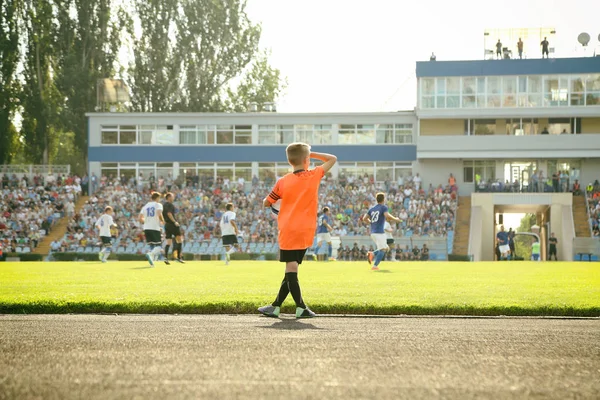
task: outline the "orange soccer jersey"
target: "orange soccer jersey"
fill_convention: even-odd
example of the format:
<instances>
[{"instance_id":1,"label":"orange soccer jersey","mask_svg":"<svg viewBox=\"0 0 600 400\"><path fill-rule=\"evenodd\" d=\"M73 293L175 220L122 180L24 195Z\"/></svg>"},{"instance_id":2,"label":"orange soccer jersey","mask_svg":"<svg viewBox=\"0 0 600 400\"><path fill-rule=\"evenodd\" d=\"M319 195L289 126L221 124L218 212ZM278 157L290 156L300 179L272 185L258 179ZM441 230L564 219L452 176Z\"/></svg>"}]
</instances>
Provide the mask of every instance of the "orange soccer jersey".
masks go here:
<instances>
[{"instance_id":1,"label":"orange soccer jersey","mask_svg":"<svg viewBox=\"0 0 600 400\"><path fill-rule=\"evenodd\" d=\"M281 205L278 218L279 233L278 237L280 250L297 250L306 249L312 246L316 229L318 202L318 191L321 179L325 173L323 167L319 166L312 170L306 171L302 170L287 174L278 181L268 197L268 201L272 204L281 198Z\"/></svg>"}]
</instances>

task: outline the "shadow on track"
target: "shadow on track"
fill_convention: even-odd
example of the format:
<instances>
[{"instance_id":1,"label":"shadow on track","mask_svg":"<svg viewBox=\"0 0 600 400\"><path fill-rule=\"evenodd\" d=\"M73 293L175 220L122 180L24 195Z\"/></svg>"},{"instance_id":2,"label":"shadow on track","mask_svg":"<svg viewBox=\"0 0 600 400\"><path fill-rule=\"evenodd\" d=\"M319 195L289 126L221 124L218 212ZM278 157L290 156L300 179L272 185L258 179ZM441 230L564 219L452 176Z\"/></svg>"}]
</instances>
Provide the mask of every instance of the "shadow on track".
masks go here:
<instances>
[{"instance_id":1,"label":"shadow on track","mask_svg":"<svg viewBox=\"0 0 600 400\"><path fill-rule=\"evenodd\" d=\"M378 270L376 271L373 272L380 273L394 273L390 270Z\"/></svg>"},{"instance_id":2,"label":"shadow on track","mask_svg":"<svg viewBox=\"0 0 600 400\"><path fill-rule=\"evenodd\" d=\"M309 329L320 330L327 330L324 328L317 327L311 324L301 320L295 319L280 319L276 321L276 322L269 326L257 326L257 327L265 329L291 330L305 330Z\"/></svg>"},{"instance_id":3,"label":"shadow on track","mask_svg":"<svg viewBox=\"0 0 600 400\"><path fill-rule=\"evenodd\" d=\"M149 269L153 268L149 266L145 266L143 267L137 267L129 268L133 270L145 269Z\"/></svg>"}]
</instances>

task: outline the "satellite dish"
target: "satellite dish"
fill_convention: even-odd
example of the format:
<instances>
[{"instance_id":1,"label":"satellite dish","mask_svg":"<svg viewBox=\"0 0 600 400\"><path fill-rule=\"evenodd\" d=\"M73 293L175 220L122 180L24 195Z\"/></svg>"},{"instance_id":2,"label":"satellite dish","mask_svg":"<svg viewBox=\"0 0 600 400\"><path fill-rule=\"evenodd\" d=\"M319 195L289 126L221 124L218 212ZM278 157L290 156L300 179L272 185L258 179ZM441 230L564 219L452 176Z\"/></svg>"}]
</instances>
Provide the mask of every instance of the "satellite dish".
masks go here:
<instances>
[{"instance_id":1,"label":"satellite dish","mask_svg":"<svg viewBox=\"0 0 600 400\"><path fill-rule=\"evenodd\" d=\"M579 34L577 39L579 43L583 46L587 46L590 40L590 36L588 33L584 32L583 32Z\"/></svg>"}]
</instances>

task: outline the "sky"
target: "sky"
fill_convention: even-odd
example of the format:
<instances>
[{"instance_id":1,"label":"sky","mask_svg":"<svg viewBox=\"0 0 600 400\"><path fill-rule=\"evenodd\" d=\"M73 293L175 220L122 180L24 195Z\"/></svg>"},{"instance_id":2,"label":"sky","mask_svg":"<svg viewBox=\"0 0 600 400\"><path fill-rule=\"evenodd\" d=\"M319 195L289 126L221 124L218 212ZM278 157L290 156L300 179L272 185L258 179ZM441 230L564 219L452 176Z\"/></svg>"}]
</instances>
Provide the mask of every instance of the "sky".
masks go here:
<instances>
[{"instance_id":1,"label":"sky","mask_svg":"<svg viewBox=\"0 0 600 400\"><path fill-rule=\"evenodd\" d=\"M407 110L413 109L416 103L415 61L426 61L434 51L439 61L448 60L482 59L484 47L484 30L491 28L519 28L554 27L557 33L549 46L556 48L556 57L580 56L592 54L595 47L600 54L598 38L600 31L600 0L545 1L533 0L507 0L495 2L484 0L429 1L375 0L248 0L247 13L252 21L262 25L261 47L271 50L271 63L287 77L288 87L277 103L279 112L369 112ZM576 39L580 32L588 32L592 38L585 54Z\"/></svg>"}]
</instances>

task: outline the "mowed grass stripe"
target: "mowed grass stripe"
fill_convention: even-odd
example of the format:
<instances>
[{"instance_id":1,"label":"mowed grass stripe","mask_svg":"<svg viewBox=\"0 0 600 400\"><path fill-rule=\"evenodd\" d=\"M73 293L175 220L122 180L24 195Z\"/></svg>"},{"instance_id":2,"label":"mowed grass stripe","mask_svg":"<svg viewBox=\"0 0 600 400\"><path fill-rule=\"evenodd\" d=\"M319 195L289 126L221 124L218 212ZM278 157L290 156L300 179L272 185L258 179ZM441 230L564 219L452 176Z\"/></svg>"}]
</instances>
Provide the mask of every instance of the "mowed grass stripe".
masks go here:
<instances>
[{"instance_id":1,"label":"mowed grass stripe","mask_svg":"<svg viewBox=\"0 0 600 400\"><path fill-rule=\"evenodd\" d=\"M409 263L382 263L382 271L372 272L367 263L349 262L307 262L301 266L299 275L304 297L308 305L318 313L351 314L468 315L515 315L600 316L600 264L565 262L543 263L528 262L476 263L419 262ZM0 264L0 313L255 313L258 306L270 303L276 294L283 277L283 265L277 262L233 261L229 267L220 262L189 262L184 265L157 263L156 269L139 262L116 262L4 263ZM293 313L293 302L290 295L282 311Z\"/></svg>"}]
</instances>

